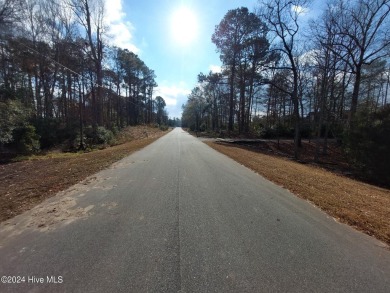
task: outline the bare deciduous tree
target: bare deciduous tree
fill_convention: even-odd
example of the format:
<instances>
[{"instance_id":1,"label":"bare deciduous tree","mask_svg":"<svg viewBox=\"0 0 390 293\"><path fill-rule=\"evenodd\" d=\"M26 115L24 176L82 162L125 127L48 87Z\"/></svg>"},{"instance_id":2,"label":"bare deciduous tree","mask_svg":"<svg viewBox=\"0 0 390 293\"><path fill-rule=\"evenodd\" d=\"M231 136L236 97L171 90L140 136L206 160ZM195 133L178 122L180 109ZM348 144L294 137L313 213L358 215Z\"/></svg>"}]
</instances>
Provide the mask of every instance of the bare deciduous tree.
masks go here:
<instances>
[{"instance_id":1,"label":"bare deciduous tree","mask_svg":"<svg viewBox=\"0 0 390 293\"><path fill-rule=\"evenodd\" d=\"M19 0L0 0L0 29L3 31L15 22L18 17L18 13L20 9L21 5L21 1Z\"/></svg>"},{"instance_id":2,"label":"bare deciduous tree","mask_svg":"<svg viewBox=\"0 0 390 293\"><path fill-rule=\"evenodd\" d=\"M390 44L390 27L389 23L390 5L390 0L362 0L354 1L336 0L329 5L327 10L330 20L329 24L336 38L329 48L347 63L352 73L355 77L352 95L350 114L350 122L352 122L357 109L359 94L361 83L363 66L370 64L379 59L387 55ZM324 47L329 44L323 42Z\"/></svg>"},{"instance_id":3,"label":"bare deciduous tree","mask_svg":"<svg viewBox=\"0 0 390 293\"><path fill-rule=\"evenodd\" d=\"M300 138L300 116L299 112L300 98L298 94L299 80L298 55L297 53L298 45L297 41L300 31L299 18L305 10L310 2L309 0L266 0L264 1L260 1L260 7L258 13L259 17L266 22L270 30L274 35L274 49L279 52L286 62L285 66L278 68L283 70L287 69L291 71L292 75L292 83L289 92L294 108L293 110L295 123L295 134L294 138L295 144L295 158L298 158L299 154Z\"/></svg>"},{"instance_id":4,"label":"bare deciduous tree","mask_svg":"<svg viewBox=\"0 0 390 293\"><path fill-rule=\"evenodd\" d=\"M86 38L90 49L88 53L94 64L94 72L96 75L96 87L93 87L92 93L94 106L95 121L95 125L103 125L102 117L101 100L103 97L102 91L103 83L103 64L104 53L103 51L104 45L103 37L105 32L104 19L104 5L102 0L70 0L70 6L80 23L84 28L86 32Z\"/></svg>"}]
</instances>

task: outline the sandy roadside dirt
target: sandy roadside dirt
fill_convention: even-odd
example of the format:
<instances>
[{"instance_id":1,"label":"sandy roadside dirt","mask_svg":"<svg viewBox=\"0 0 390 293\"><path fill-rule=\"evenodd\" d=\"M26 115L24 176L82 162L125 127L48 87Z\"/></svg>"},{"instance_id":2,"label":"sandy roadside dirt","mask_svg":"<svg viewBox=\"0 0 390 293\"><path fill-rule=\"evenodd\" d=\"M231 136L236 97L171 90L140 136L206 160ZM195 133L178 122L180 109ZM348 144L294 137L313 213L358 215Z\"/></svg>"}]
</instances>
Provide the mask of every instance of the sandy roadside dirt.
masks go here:
<instances>
[{"instance_id":1,"label":"sandy roadside dirt","mask_svg":"<svg viewBox=\"0 0 390 293\"><path fill-rule=\"evenodd\" d=\"M65 154L50 154L43 156L38 156L25 161L0 165L0 222L8 220L38 205L47 199L76 184L77 192L85 185L79 182L93 182L98 185L100 179L91 176L97 172L107 168L114 163L153 142L167 133L158 129L145 126L138 126L127 129L120 138L121 144L108 148L87 153ZM72 219L86 217L90 211L92 207L74 208L76 204L70 190L61 195L61 199L55 203L37 207L31 215L31 219L25 224L47 230L51 223L72 221Z\"/></svg>"}]
</instances>

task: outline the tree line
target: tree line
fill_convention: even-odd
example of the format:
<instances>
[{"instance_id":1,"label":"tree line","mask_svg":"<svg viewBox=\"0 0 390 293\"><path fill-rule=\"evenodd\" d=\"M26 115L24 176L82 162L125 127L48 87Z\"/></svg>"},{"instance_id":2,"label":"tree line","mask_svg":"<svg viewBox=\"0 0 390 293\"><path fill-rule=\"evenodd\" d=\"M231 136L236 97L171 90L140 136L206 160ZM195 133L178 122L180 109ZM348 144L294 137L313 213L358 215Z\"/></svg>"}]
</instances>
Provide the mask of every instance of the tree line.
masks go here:
<instances>
[{"instance_id":1,"label":"tree line","mask_svg":"<svg viewBox=\"0 0 390 293\"><path fill-rule=\"evenodd\" d=\"M0 148L14 148L21 152L30 152L66 142L74 149L85 149L88 144L105 143L120 129L126 126L147 123L168 124L164 98L160 97L154 98L154 90L157 86L155 73L134 53L128 50L110 45L103 0L0 0Z\"/></svg>"},{"instance_id":2,"label":"tree line","mask_svg":"<svg viewBox=\"0 0 390 293\"><path fill-rule=\"evenodd\" d=\"M312 2L307 0L261 0L253 13L244 7L228 11L216 27L211 39L215 45L223 66L221 72L199 73L198 84L192 91L183 107L182 124L194 130L220 133L252 134L264 137L290 137L294 139L295 158L299 158L302 137L317 138L316 159L327 152L328 138L335 138L342 144L345 152L353 162L368 174L378 178L383 182L390 182L390 171L384 162L389 160L390 107L389 101L390 70L389 65L390 41L390 0L329 0L317 20L308 20Z\"/></svg>"}]
</instances>

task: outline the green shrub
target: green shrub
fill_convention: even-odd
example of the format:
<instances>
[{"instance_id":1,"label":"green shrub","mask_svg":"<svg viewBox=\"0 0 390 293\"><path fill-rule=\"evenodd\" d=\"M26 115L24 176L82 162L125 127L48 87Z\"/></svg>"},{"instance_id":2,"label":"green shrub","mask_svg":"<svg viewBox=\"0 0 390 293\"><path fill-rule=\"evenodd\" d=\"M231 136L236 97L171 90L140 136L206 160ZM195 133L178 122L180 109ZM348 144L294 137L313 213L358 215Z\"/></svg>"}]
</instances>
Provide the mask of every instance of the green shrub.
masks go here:
<instances>
[{"instance_id":1,"label":"green shrub","mask_svg":"<svg viewBox=\"0 0 390 293\"><path fill-rule=\"evenodd\" d=\"M163 131L167 131L168 130L168 126L166 125L160 125L159 129Z\"/></svg>"},{"instance_id":2,"label":"green shrub","mask_svg":"<svg viewBox=\"0 0 390 293\"><path fill-rule=\"evenodd\" d=\"M73 151L84 150L88 148L88 140L86 136L84 134L83 136L83 140L81 140L81 138L80 134L77 134L75 138L71 141L70 149Z\"/></svg>"},{"instance_id":3,"label":"green shrub","mask_svg":"<svg viewBox=\"0 0 390 293\"><path fill-rule=\"evenodd\" d=\"M369 115L363 112L357 113L353 128L350 131L346 132L343 140L345 152L351 163L362 172L365 176L374 181L383 184L390 185L390 134L390 105L388 105L376 113Z\"/></svg>"},{"instance_id":4,"label":"green shrub","mask_svg":"<svg viewBox=\"0 0 390 293\"><path fill-rule=\"evenodd\" d=\"M59 119L51 118L39 118L33 121L37 133L40 137L40 143L42 148L49 148L59 143L68 138L66 131L62 130L60 121ZM60 128L62 131L59 131Z\"/></svg>"},{"instance_id":5,"label":"green shrub","mask_svg":"<svg viewBox=\"0 0 390 293\"><path fill-rule=\"evenodd\" d=\"M269 139L274 139L279 137L286 138L290 138L294 137L294 130L293 128L289 128L285 126L281 125L277 125L279 126L268 128L270 127L264 128L260 128L259 130L259 134L262 138Z\"/></svg>"},{"instance_id":6,"label":"green shrub","mask_svg":"<svg viewBox=\"0 0 390 293\"><path fill-rule=\"evenodd\" d=\"M114 136L117 136L118 135L120 131L119 127L118 127L115 125L111 127L111 130Z\"/></svg>"},{"instance_id":7,"label":"green shrub","mask_svg":"<svg viewBox=\"0 0 390 293\"><path fill-rule=\"evenodd\" d=\"M113 140L114 136L112 132L104 127L100 126L96 128L96 129L93 136L93 140L98 144L108 144Z\"/></svg>"},{"instance_id":8,"label":"green shrub","mask_svg":"<svg viewBox=\"0 0 390 293\"><path fill-rule=\"evenodd\" d=\"M39 141L40 137L36 134L36 130L34 126L30 125L26 125L15 129L14 134L14 136L16 147L18 151L19 152L23 154L30 154L38 152L40 149L40 143Z\"/></svg>"},{"instance_id":9,"label":"green shrub","mask_svg":"<svg viewBox=\"0 0 390 293\"><path fill-rule=\"evenodd\" d=\"M9 100L5 101L0 101L0 144L15 144L16 139L14 136L26 125L28 125L30 114L30 110L25 107L20 101ZM0 91L1 94L1 88Z\"/></svg>"}]
</instances>

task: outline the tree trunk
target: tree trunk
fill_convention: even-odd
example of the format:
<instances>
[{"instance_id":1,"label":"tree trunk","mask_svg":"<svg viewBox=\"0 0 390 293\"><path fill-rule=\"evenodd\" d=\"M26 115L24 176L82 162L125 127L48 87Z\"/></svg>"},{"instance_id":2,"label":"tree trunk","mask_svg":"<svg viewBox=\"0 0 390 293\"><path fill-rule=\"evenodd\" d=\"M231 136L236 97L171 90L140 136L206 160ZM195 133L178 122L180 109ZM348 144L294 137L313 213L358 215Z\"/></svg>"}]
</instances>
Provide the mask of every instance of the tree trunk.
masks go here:
<instances>
[{"instance_id":1,"label":"tree trunk","mask_svg":"<svg viewBox=\"0 0 390 293\"><path fill-rule=\"evenodd\" d=\"M353 86L353 90L351 102L351 106L349 118L349 123L350 127L353 127L354 119L357 109L359 95L361 80L361 65L357 65L356 70L354 88Z\"/></svg>"},{"instance_id":2,"label":"tree trunk","mask_svg":"<svg viewBox=\"0 0 390 293\"><path fill-rule=\"evenodd\" d=\"M294 87L292 95L293 109L294 122L295 126L294 143L294 155L295 159L299 159L299 149L301 146L300 124L299 104L298 91L298 73L296 68L294 66L293 71L294 79L294 83L293 87Z\"/></svg>"},{"instance_id":3,"label":"tree trunk","mask_svg":"<svg viewBox=\"0 0 390 293\"><path fill-rule=\"evenodd\" d=\"M240 83L240 103L239 116L240 114L239 121L239 133L241 134L243 132L245 123L245 82L243 78L241 78Z\"/></svg>"},{"instance_id":4,"label":"tree trunk","mask_svg":"<svg viewBox=\"0 0 390 293\"><path fill-rule=\"evenodd\" d=\"M234 99L234 87L235 71L236 67L235 62L236 57L235 55L233 56L234 60L231 67L231 74L230 87L229 106L229 118L228 129L229 131L233 131L234 127L234 110L235 106Z\"/></svg>"}]
</instances>

